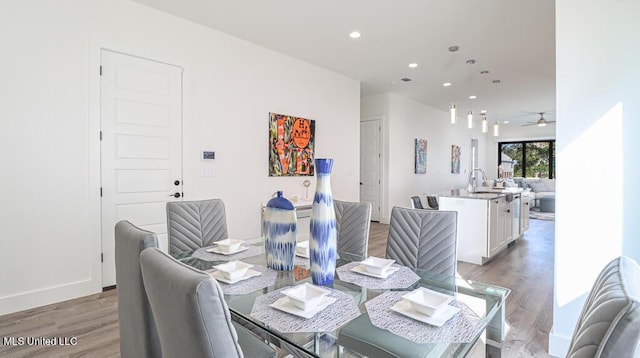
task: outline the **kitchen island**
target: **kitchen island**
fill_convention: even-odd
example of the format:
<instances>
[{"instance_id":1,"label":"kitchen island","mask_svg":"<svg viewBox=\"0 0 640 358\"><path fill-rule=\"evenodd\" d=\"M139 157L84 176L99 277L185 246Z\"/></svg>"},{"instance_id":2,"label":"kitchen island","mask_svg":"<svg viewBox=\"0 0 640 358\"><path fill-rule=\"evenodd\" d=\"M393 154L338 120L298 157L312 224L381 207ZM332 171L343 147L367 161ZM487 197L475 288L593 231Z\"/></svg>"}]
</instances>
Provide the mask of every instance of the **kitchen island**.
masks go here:
<instances>
[{"instance_id":1,"label":"kitchen island","mask_svg":"<svg viewBox=\"0 0 640 358\"><path fill-rule=\"evenodd\" d=\"M528 226L529 193L519 188L506 188L502 189L486 189L473 193L462 190L453 190L449 193L441 194L439 198L439 210L454 211L458 212L457 235L457 255L459 261L482 265L506 248L514 241L522 235ZM527 220L521 217L521 214L527 216Z\"/></svg>"}]
</instances>

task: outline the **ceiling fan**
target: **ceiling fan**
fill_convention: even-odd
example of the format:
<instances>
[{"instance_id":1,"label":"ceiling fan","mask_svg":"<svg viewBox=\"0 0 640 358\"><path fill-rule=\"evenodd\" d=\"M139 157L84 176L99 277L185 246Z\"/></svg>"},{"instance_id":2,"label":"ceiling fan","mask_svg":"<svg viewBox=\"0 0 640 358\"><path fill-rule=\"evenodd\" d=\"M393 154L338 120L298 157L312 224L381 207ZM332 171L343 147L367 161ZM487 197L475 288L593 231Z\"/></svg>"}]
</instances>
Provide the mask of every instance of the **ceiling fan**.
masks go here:
<instances>
[{"instance_id":1,"label":"ceiling fan","mask_svg":"<svg viewBox=\"0 0 640 358\"><path fill-rule=\"evenodd\" d=\"M546 126L547 124L551 124L556 122L557 121L552 121L546 120L544 117L544 113L546 112L537 112L540 114L540 118L535 122L526 122L529 123L522 126L531 126L536 125L542 127Z\"/></svg>"}]
</instances>

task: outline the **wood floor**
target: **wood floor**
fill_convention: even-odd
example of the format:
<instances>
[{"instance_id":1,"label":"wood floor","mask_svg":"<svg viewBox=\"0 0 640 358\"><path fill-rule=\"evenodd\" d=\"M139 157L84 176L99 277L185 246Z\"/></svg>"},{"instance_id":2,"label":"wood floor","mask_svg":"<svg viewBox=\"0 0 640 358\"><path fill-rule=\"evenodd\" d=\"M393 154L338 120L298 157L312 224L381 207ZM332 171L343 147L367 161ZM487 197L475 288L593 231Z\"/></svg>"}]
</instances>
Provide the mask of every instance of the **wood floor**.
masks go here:
<instances>
[{"instance_id":1,"label":"wood floor","mask_svg":"<svg viewBox=\"0 0 640 358\"><path fill-rule=\"evenodd\" d=\"M463 278L511 288L512 292L507 301L506 318L509 328L503 357L547 357L548 337L552 322L554 231L554 221L530 220L530 227L525 236L484 266L458 263L458 273ZM77 346L7 346L0 340L0 357L119 357L119 338L116 297L117 291L111 290L102 293L20 312L0 317L0 339L7 337L77 337ZM388 225L372 223L370 236L369 255L384 257Z\"/></svg>"}]
</instances>

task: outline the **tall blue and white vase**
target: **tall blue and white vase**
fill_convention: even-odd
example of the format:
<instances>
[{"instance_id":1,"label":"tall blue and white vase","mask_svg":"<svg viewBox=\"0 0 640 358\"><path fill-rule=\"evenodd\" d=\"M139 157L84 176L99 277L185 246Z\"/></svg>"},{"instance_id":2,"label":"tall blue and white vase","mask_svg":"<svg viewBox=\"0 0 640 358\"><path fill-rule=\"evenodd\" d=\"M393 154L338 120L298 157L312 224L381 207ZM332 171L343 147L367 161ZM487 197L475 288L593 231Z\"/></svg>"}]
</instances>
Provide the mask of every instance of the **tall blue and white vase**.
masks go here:
<instances>
[{"instance_id":1,"label":"tall blue and white vase","mask_svg":"<svg viewBox=\"0 0 640 358\"><path fill-rule=\"evenodd\" d=\"M330 181L330 176L334 159L315 159L315 168L317 180L310 221L310 232L311 236L309 245L310 251L311 274L313 283L320 286L329 286L333 284L336 262L337 240L336 220L331 188Z\"/></svg>"},{"instance_id":2,"label":"tall blue and white vase","mask_svg":"<svg viewBox=\"0 0 640 358\"><path fill-rule=\"evenodd\" d=\"M263 232L265 236L265 250L268 267L277 270L292 271L294 267L296 247L296 211L292 203L282 196L282 191L278 191L277 196L273 198L267 203L263 217Z\"/></svg>"}]
</instances>

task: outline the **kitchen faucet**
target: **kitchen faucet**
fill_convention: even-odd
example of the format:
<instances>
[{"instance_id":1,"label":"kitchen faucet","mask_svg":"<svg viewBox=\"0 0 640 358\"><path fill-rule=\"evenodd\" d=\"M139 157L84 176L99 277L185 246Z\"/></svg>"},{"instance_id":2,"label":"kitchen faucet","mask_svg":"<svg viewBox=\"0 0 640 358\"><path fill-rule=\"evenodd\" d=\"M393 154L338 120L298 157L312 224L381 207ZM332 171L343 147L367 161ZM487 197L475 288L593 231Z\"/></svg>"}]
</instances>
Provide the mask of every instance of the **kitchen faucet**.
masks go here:
<instances>
[{"instance_id":1,"label":"kitchen faucet","mask_svg":"<svg viewBox=\"0 0 640 358\"><path fill-rule=\"evenodd\" d=\"M470 171L467 188L468 192L472 193L476 192L477 188L476 178L474 175L475 172L478 171L482 174L482 180L486 182L487 178L486 175L483 169L479 168L475 168Z\"/></svg>"}]
</instances>

